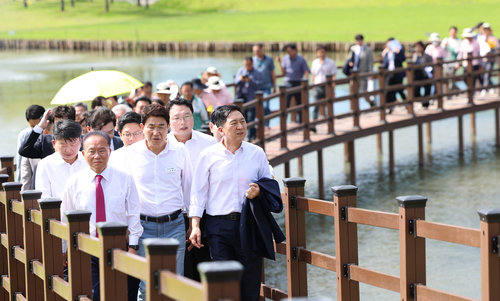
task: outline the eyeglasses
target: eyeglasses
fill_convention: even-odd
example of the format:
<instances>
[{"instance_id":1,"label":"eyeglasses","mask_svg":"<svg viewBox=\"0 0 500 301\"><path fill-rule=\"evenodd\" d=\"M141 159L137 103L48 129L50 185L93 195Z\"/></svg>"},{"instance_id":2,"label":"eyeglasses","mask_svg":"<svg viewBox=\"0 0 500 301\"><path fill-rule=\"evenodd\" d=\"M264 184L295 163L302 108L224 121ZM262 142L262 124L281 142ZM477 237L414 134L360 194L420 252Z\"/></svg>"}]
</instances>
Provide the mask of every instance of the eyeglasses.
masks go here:
<instances>
[{"instance_id":1,"label":"eyeglasses","mask_svg":"<svg viewBox=\"0 0 500 301\"><path fill-rule=\"evenodd\" d=\"M141 131L136 131L138 132L130 133L123 133L122 136L128 139L132 137L137 138L142 137L140 136L144 133Z\"/></svg>"},{"instance_id":2,"label":"eyeglasses","mask_svg":"<svg viewBox=\"0 0 500 301\"><path fill-rule=\"evenodd\" d=\"M186 122L190 120L193 116L194 115L187 115L181 118L181 117L172 118L171 121L176 123L180 123L183 119Z\"/></svg>"}]
</instances>

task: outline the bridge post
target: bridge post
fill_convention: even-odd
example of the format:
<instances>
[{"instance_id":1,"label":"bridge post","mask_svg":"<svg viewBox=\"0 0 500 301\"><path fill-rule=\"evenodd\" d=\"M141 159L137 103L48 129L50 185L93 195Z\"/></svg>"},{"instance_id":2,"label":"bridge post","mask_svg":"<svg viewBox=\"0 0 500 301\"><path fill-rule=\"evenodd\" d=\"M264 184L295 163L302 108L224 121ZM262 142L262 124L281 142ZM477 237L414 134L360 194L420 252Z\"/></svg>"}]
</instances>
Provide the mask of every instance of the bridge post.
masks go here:
<instances>
[{"instance_id":1,"label":"bridge post","mask_svg":"<svg viewBox=\"0 0 500 301\"><path fill-rule=\"evenodd\" d=\"M432 139L431 122L427 122L426 124L427 136L427 144L431 144L432 143Z\"/></svg>"},{"instance_id":2,"label":"bridge post","mask_svg":"<svg viewBox=\"0 0 500 301\"><path fill-rule=\"evenodd\" d=\"M306 248L305 211L297 210L296 205L296 196L304 196L304 189L306 180L302 178L287 178L283 179L286 197L284 200L286 224L286 246L288 290L288 297L303 297L307 296L307 263L298 261L295 255L298 247Z\"/></svg>"},{"instance_id":3,"label":"bridge post","mask_svg":"<svg viewBox=\"0 0 500 301\"><path fill-rule=\"evenodd\" d=\"M355 128L359 128L359 106L358 91L359 89L358 84L359 86L358 77L358 71L352 71L351 74L350 90L351 98L350 103L351 111L353 114L353 127Z\"/></svg>"},{"instance_id":4,"label":"bridge post","mask_svg":"<svg viewBox=\"0 0 500 301\"><path fill-rule=\"evenodd\" d=\"M238 106L241 110L244 103L244 100L240 98L238 98L234 100L234 105Z\"/></svg>"},{"instance_id":5,"label":"bridge post","mask_svg":"<svg viewBox=\"0 0 500 301\"><path fill-rule=\"evenodd\" d=\"M481 300L485 301L500 300L500 258L498 255L498 248L500 233L500 209L491 209L489 210L479 210L481 236L480 240L481 258Z\"/></svg>"},{"instance_id":6,"label":"bridge post","mask_svg":"<svg viewBox=\"0 0 500 301\"><path fill-rule=\"evenodd\" d=\"M287 117L286 108L287 110L286 101L286 96L285 94L286 90L286 86L282 85L278 87L280 88L279 89L280 97L279 95L280 105L280 112L281 110L280 121L281 141L280 140L281 146L280 150L288 150L287 145Z\"/></svg>"},{"instance_id":7,"label":"bridge post","mask_svg":"<svg viewBox=\"0 0 500 301\"><path fill-rule=\"evenodd\" d=\"M471 135L473 139L476 135L476 116L474 112L470 114L471 126Z\"/></svg>"},{"instance_id":8,"label":"bridge post","mask_svg":"<svg viewBox=\"0 0 500 301\"><path fill-rule=\"evenodd\" d=\"M474 78L475 79L473 72L472 59L472 54L471 52L467 54L467 66L464 71L465 73L466 71L466 83L468 88L467 92L468 98L468 103L472 105L474 104L474 100L475 84Z\"/></svg>"},{"instance_id":9,"label":"bridge post","mask_svg":"<svg viewBox=\"0 0 500 301\"><path fill-rule=\"evenodd\" d=\"M41 198L42 192L35 190L27 190L25 191L21 191L21 195L23 200L25 214L23 219L24 235L24 247L26 259L24 267L26 288L26 294L25 296L27 300L44 300L44 292L43 281L31 272L29 263L35 261L40 261L42 257L40 245L41 245L40 230L40 226L32 222L31 217L29 213L31 209L39 210L38 201Z\"/></svg>"},{"instance_id":10,"label":"bridge post","mask_svg":"<svg viewBox=\"0 0 500 301\"><path fill-rule=\"evenodd\" d=\"M463 142L463 115L459 115L461 116L458 116L458 135L459 153L461 155L463 155L464 151Z\"/></svg>"},{"instance_id":11,"label":"bridge post","mask_svg":"<svg viewBox=\"0 0 500 301\"><path fill-rule=\"evenodd\" d=\"M327 75L326 79L325 94L326 98L329 99L328 104L327 102L326 106L328 113L327 117L329 121L328 122L328 133L330 134L334 133L334 122L333 103L333 99L335 96L335 91L332 82L332 75Z\"/></svg>"},{"instance_id":12,"label":"bridge post","mask_svg":"<svg viewBox=\"0 0 500 301\"><path fill-rule=\"evenodd\" d=\"M382 153L382 133L378 133L377 136L377 147L378 155L381 155Z\"/></svg>"},{"instance_id":13,"label":"bridge post","mask_svg":"<svg viewBox=\"0 0 500 301\"><path fill-rule=\"evenodd\" d=\"M413 115L414 115L414 101L415 97L414 92L414 85L415 85L414 81L414 77L413 62L407 62L406 76L407 78L407 89L406 87L407 95L407 100L408 104L407 105L407 110L408 114Z\"/></svg>"},{"instance_id":14,"label":"bridge post","mask_svg":"<svg viewBox=\"0 0 500 301\"><path fill-rule=\"evenodd\" d=\"M495 132L496 142L496 146L500 146L500 115L499 117L500 110L499 108L495 108L494 112L495 116Z\"/></svg>"},{"instance_id":15,"label":"bridge post","mask_svg":"<svg viewBox=\"0 0 500 301\"><path fill-rule=\"evenodd\" d=\"M70 239L67 243L68 275L70 290L70 295L73 301L77 296L86 296L90 299L92 296L92 289L91 258L89 254L78 250L77 237L78 233L84 233L89 234L89 223L91 215L91 211L79 210L74 210L72 211L64 212L66 217L68 232L68 238Z\"/></svg>"},{"instance_id":16,"label":"bridge post","mask_svg":"<svg viewBox=\"0 0 500 301\"><path fill-rule=\"evenodd\" d=\"M350 141L347 143L348 147L348 153L350 168L350 179L351 185L355 185L356 181L355 159L355 146L354 139L353 141Z\"/></svg>"},{"instance_id":17,"label":"bridge post","mask_svg":"<svg viewBox=\"0 0 500 301\"><path fill-rule=\"evenodd\" d=\"M125 289L127 281L127 275L118 271L113 269L112 263L113 249L117 248L119 249L126 250L126 235L128 227L127 224L120 222L100 222L96 224L99 238L99 270L100 292L100 299L108 301L119 300L127 300L127 290ZM149 292L154 287L150 285L152 281L148 281L146 290L149 296ZM153 299L147 298L149 300Z\"/></svg>"},{"instance_id":18,"label":"bridge post","mask_svg":"<svg viewBox=\"0 0 500 301\"><path fill-rule=\"evenodd\" d=\"M378 80L380 92L379 91L379 95L380 109L381 107L380 114L380 121L385 122L386 114L385 109L386 111L385 103L386 105L385 79L386 75L385 74L386 70L383 66L379 66L378 69Z\"/></svg>"},{"instance_id":19,"label":"bridge post","mask_svg":"<svg viewBox=\"0 0 500 301\"><path fill-rule=\"evenodd\" d=\"M257 132L257 138L260 142L260 145L263 150L265 150L265 128L264 115L265 117L263 102L263 93L262 91L258 91L254 94L256 95L256 99L258 99L258 103L256 107L256 116L258 121Z\"/></svg>"},{"instance_id":20,"label":"bridge post","mask_svg":"<svg viewBox=\"0 0 500 301\"><path fill-rule=\"evenodd\" d=\"M0 246L0 285L4 286L3 285L3 280L4 280L2 275L8 275L8 256L10 255L6 248ZM0 233L6 233L6 214L7 206L2 202L0 202ZM3 185L9 180L9 176L5 174L0 174L0 190L5 191ZM0 300L9 300L9 292L5 289L0 289Z\"/></svg>"},{"instance_id":21,"label":"bridge post","mask_svg":"<svg viewBox=\"0 0 500 301\"><path fill-rule=\"evenodd\" d=\"M438 109L442 110L443 108L443 81L442 83L443 77L443 58L438 56L437 60L437 64L435 68L434 76L437 81L436 82L436 89L437 103Z\"/></svg>"},{"instance_id":22,"label":"bridge post","mask_svg":"<svg viewBox=\"0 0 500 301\"><path fill-rule=\"evenodd\" d=\"M424 165L424 157L423 138L423 127L422 123L417 125L418 129L418 145L419 161L419 165L422 166Z\"/></svg>"},{"instance_id":23,"label":"bridge post","mask_svg":"<svg viewBox=\"0 0 500 301\"><path fill-rule=\"evenodd\" d=\"M2 156L4 157L0 157L0 160L2 169L5 168L7 168L7 174L9 177L8 183L9 182L14 182L14 173L15 169L14 164L14 157L10 156Z\"/></svg>"},{"instance_id":24,"label":"bridge post","mask_svg":"<svg viewBox=\"0 0 500 301\"><path fill-rule=\"evenodd\" d=\"M176 255L180 242L175 239L155 238L144 239L143 243L145 250L148 273L146 281L146 300L154 301L167 300L172 300L160 294L160 286L155 284L155 282L159 283L160 281L156 279L155 273L157 273L161 270L169 270L174 273L176 272ZM219 294L228 292L221 289ZM235 288L232 288L233 291L240 291ZM127 279L124 273L125 279L125 284ZM200 273L201 278L205 277ZM239 284L235 286L239 289ZM126 296L125 299L116 299L119 300L126 300ZM211 300L215 300L218 298L214 298Z\"/></svg>"},{"instance_id":25,"label":"bridge post","mask_svg":"<svg viewBox=\"0 0 500 301\"><path fill-rule=\"evenodd\" d=\"M415 196L404 196L396 198L399 206L399 213L400 217L399 221L400 265L400 296L402 301L406 301L415 300L410 293L410 286L417 284L426 284L426 263L425 238L416 237L415 232L415 220L425 220L425 209L427 198L413 195Z\"/></svg>"},{"instance_id":26,"label":"bridge post","mask_svg":"<svg viewBox=\"0 0 500 301\"><path fill-rule=\"evenodd\" d=\"M310 134L309 113L309 88L308 79L305 79L301 80L302 89L300 93L301 93L301 100L304 107L302 110L302 119L301 121L304 125L303 138L304 142L310 142Z\"/></svg>"},{"instance_id":27,"label":"bridge post","mask_svg":"<svg viewBox=\"0 0 500 301\"><path fill-rule=\"evenodd\" d=\"M323 162L323 158L322 149L319 149L317 152L318 172L318 183L319 197L320 199L324 199L324 181Z\"/></svg>"},{"instance_id":28,"label":"bridge post","mask_svg":"<svg viewBox=\"0 0 500 301\"><path fill-rule=\"evenodd\" d=\"M12 207L11 202L15 200L16 201L21 199L20 192L22 184L18 182L9 182L3 184L5 195L6 204L5 205L5 212L7 243L6 250L7 248L7 262L10 287L9 298L6 300L16 300L14 293L20 292L25 296L26 291L25 288L24 264L16 259L13 252L17 246L23 246L24 243L23 221L21 216L12 211Z\"/></svg>"},{"instance_id":29,"label":"bridge post","mask_svg":"<svg viewBox=\"0 0 500 301\"><path fill-rule=\"evenodd\" d=\"M63 277L63 267L62 244L62 240L50 234L50 220L60 220L60 209L62 200L57 198L45 198L38 201L43 225L44 226L40 227L42 240L42 259L45 276L44 282L45 300L64 300L52 290L52 281L48 278L55 275L58 276Z\"/></svg>"},{"instance_id":30,"label":"bridge post","mask_svg":"<svg viewBox=\"0 0 500 301\"><path fill-rule=\"evenodd\" d=\"M243 266L238 261L224 261L222 262L204 262L199 264L198 268L205 294L203 301L222 300L231 300L240 301L240 281L243 270Z\"/></svg>"},{"instance_id":31,"label":"bridge post","mask_svg":"<svg viewBox=\"0 0 500 301\"><path fill-rule=\"evenodd\" d=\"M337 296L337 300L342 301L359 301L359 282L350 280L348 272L351 264L358 265L358 248L357 223L348 223L347 219L348 207L356 207L356 198L358 187L350 185L344 186L337 186L331 188L334 195L334 211L336 258Z\"/></svg>"},{"instance_id":32,"label":"bridge post","mask_svg":"<svg viewBox=\"0 0 500 301\"><path fill-rule=\"evenodd\" d=\"M388 136L389 160L389 172L390 174L394 174L395 173L394 162L394 138L393 131L388 131Z\"/></svg>"}]
</instances>

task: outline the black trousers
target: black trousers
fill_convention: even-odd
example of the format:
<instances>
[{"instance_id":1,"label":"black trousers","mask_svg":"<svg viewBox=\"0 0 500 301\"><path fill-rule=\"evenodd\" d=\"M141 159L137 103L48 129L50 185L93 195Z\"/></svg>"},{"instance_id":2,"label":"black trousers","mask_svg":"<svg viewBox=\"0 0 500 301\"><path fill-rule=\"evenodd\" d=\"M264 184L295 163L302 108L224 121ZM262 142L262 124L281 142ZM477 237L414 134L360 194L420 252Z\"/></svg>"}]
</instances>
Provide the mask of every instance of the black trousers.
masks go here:
<instances>
[{"instance_id":1,"label":"black trousers","mask_svg":"<svg viewBox=\"0 0 500 301\"><path fill-rule=\"evenodd\" d=\"M91 256L91 262L92 284L92 301L100 301L100 290L99 267L99 260L97 257ZM138 291L140 280L131 276L127 276L128 296L128 301L136 301L137 299Z\"/></svg>"},{"instance_id":2,"label":"black trousers","mask_svg":"<svg viewBox=\"0 0 500 301\"><path fill-rule=\"evenodd\" d=\"M295 103L296 105L300 105L301 103L301 92L296 92L298 93L291 94L287 96L287 108L291 107L290 106L291 98L294 97L295 99ZM284 85L288 88L296 87L301 85L301 82L299 81L286 81ZM301 123L301 110L297 112L297 122L300 123Z\"/></svg>"},{"instance_id":3,"label":"black trousers","mask_svg":"<svg viewBox=\"0 0 500 301\"><path fill-rule=\"evenodd\" d=\"M188 249L189 243L186 244L186 249L184 263L184 276L191 279L199 282L201 281L199 273L197 268L198 264L204 262L211 261L210 252L208 246L208 242L206 236L203 235L201 242L205 247L199 249L194 247L190 252ZM206 217L205 212L200 222L200 229L203 234L205 233ZM189 218L185 217L184 216L186 228L187 230L189 227ZM137 298L137 292L136 295Z\"/></svg>"},{"instance_id":4,"label":"black trousers","mask_svg":"<svg viewBox=\"0 0 500 301\"><path fill-rule=\"evenodd\" d=\"M403 91L404 90L398 90L394 91L388 91L386 94L386 103L396 102L396 94L399 93L402 98L406 100L406 97ZM403 83L403 78L399 76L397 75L399 74L391 74L386 77L386 86L401 84Z\"/></svg>"},{"instance_id":5,"label":"black trousers","mask_svg":"<svg viewBox=\"0 0 500 301\"><path fill-rule=\"evenodd\" d=\"M414 96L415 98L420 97L425 97L430 95L431 93L431 84L425 85L418 85L418 81L425 80L429 79L426 77L428 76L424 76L423 70L416 70L419 71L414 73L414 81L415 85L413 88ZM429 101L427 101L422 103L423 108L424 107L428 107L429 105ZM421 93L421 87L425 88L424 89L424 94Z\"/></svg>"},{"instance_id":6,"label":"black trousers","mask_svg":"<svg viewBox=\"0 0 500 301\"><path fill-rule=\"evenodd\" d=\"M244 267L241 283L241 301L255 301L259 300L262 271L262 257L249 258L245 255L241 246L239 220L235 221L231 220L221 219L207 215L206 232L211 256L213 261L234 260L239 261Z\"/></svg>"}]
</instances>

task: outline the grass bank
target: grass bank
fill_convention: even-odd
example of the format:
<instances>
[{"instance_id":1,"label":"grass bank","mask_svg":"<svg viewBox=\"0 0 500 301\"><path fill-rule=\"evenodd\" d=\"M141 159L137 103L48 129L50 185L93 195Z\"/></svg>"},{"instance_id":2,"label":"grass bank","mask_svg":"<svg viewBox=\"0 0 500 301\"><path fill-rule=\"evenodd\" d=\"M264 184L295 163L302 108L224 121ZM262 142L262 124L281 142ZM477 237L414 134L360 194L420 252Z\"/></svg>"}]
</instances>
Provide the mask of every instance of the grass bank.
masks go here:
<instances>
[{"instance_id":1,"label":"grass bank","mask_svg":"<svg viewBox=\"0 0 500 301\"><path fill-rule=\"evenodd\" d=\"M391 35L403 41L413 41L426 38L426 34L436 31L445 35L449 26L454 25L462 28L476 24L480 21L491 22L493 29L500 28L498 0L467 1L459 0L416 0L412 1L384 0L353 0L349 1L313 0L308 1L292 0L255 0L251 1L237 0L162 0L150 6L149 10L124 2L115 2L110 5L110 13L104 12L104 0L82 1L75 1L75 7L71 7L67 0L64 13L59 10L60 2L55 0L28 0L28 9L24 8L21 1L0 0L0 39L49 39L177 41L351 41L355 34L363 33L367 40L383 41Z\"/></svg>"}]
</instances>

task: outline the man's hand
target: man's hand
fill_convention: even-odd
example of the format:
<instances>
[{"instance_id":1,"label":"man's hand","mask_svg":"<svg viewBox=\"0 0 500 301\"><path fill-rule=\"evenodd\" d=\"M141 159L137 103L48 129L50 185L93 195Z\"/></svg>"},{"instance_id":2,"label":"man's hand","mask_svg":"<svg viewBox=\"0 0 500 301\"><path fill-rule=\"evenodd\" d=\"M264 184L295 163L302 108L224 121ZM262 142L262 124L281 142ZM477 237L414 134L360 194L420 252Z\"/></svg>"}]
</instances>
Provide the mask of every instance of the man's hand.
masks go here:
<instances>
[{"instance_id":1,"label":"man's hand","mask_svg":"<svg viewBox=\"0 0 500 301\"><path fill-rule=\"evenodd\" d=\"M196 216L191 218L191 232L189 236L189 240L192 244L188 247L188 251L192 251L193 247L197 247L199 249L204 246L201 242L201 231L199 227L199 225L201 218Z\"/></svg>"},{"instance_id":2,"label":"man's hand","mask_svg":"<svg viewBox=\"0 0 500 301\"><path fill-rule=\"evenodd\" d=\"M136 255L137 255L137 251L135 249L129 248L128 250L128 254L129 253Z\"/></svg>"},{"instance_id":3,"label":"man's hand","mask_svg":"<svg viewBox=\"0 0 500 301\"><path fill-rule=\"evenodd\" d=\"M276 60L278 63L281 63L281 58L282 57L278 56L277 55Z\"/></svg>"},{"instance_id":4,"label":"man's hand","mask_svg":"<svg viewBox=\"0 0 500 301\"><path fill-rule=\"evenodd\" d=\"M47 126L49 122L48 118L51 112L51 109L48 109L44 114L38 125L40 127L43 129L45 129Z\"/></svg>"},{"instance_id":5,"label":"man's hand","mask_svg":"<svg viewBox=\"0 0 500 301\"><path fill-rule=\"evenodd\" d=\"M249 82L250 81L250 77L248 76L244 78L245 82Z\"/></svg>"},{"instance_id":6,"label":"man's hand","mask_svg":"<svg viewBox=\"0 0 500 301\"><path fill-rule=\"evenodd\" d=\"M260 189L259 185L255 183L251 183L249 188L246 193L246 197L249 199L253 199L259 196L260 196Z\"/></svg>"},{"instance_id":7,"label":"man's hand","mask_svg":"<svg viewBox=\"0 0 500 301\"><path fill-rule=\"evenodd\" d=\"M241 74L239 77L241 82L242 80L243 82L244 78Z\"/></svg>"},{"instance_id":8,"label":"man's hand","mask_svg":"<svg viewBox=\"0 0 500 301\"><path fill-rule=\"evenodd\" d=\"M191 224L190 226L186 233L186 243L190 242L189 241L190 236L192 231L192 229Z\"/></svg>"},{"instance_id":9,"label":"man's hand","mask_svg":"<svg viewBox=\"0 0 500 301\"><path fill-rule=\"evenodd\" d=\"M355 66L354 65L354 64L351 60L348 65L351 67Z\"/></svg>"},{"instance_id":10,"label":"man's hand","mask_svg":"<svg viewBox=\"0 0 500 301\"><path fill-rule=\"evenodd\" d=\"M67 253L63 253L62 256L63 254L62 258L63 256L63 267L66 267L67 265Z\"/></svg>"}]
</instances>

